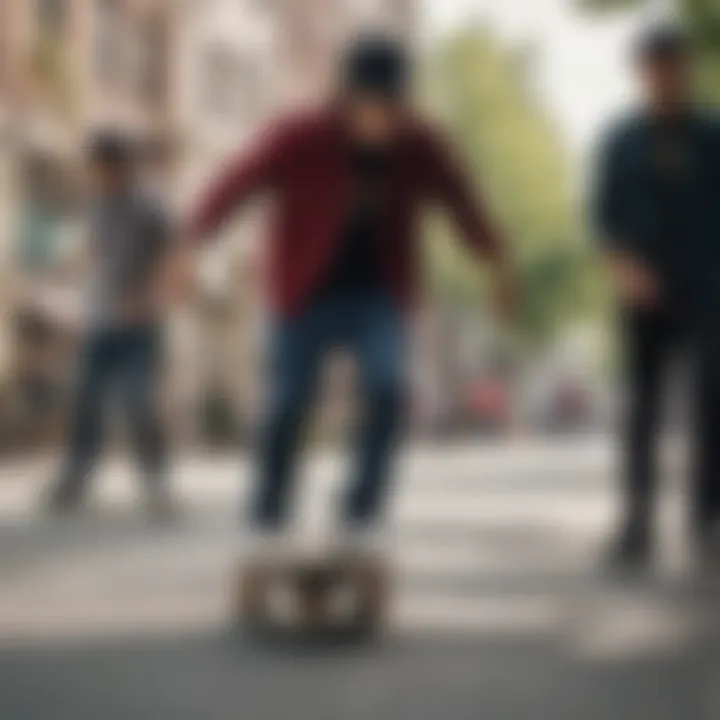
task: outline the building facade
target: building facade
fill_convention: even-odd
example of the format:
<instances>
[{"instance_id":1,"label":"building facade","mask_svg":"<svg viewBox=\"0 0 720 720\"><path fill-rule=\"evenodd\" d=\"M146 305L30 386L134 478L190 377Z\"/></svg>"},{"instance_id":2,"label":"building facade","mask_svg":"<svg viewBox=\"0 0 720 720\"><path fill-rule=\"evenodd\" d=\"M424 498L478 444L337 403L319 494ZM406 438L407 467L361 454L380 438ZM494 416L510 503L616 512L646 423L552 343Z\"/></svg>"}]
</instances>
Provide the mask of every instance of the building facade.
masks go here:
<instances>
[{"instance_id":1,"label":"building facade","mask_svg":"<svg viewBox=\"0 0 720 720\"><path fill-rule=\"evenodd\" d=\"M176 131L176 37L179 3L167 0L5 0L0 3L0 268L0 376L4 409L7 390L22 381L25 374L44 373L39 358L47 356L47 364L54 368L61 364L51 351L28 355L16 319L30 296L46 295L49 325L62 324L68 316L55 317L55 311L64 303L55 303L55 291L74 290L79 286L73 255L81 240L80 210L83 191L82 154L89 133L101 127L116 127L149 144L169 140ZM48 378L33 377L30 382L49 382Z\"/></svg>"}]
</instances>

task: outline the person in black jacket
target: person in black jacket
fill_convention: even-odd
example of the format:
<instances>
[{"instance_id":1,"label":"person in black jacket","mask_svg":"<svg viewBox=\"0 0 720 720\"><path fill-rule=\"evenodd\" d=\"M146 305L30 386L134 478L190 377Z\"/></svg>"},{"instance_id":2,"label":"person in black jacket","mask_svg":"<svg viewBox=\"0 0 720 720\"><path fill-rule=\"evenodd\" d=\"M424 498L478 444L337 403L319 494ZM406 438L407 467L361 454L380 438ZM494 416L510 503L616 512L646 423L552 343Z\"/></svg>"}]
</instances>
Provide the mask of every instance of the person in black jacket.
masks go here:
<instances>
[{"instance_id":1,"label":"person in black jacket","mask_svg":"<svg viewBox=\"0 0 720 720\"><path fill-rule=\"evenodd\" d=\"M644 33L636 50L636 63L646 97L642 109L619 123L609 135L602 150L595 209L598 230L621 311L629 408L624 429L624 516L611 553L613 562L636 565L649 560L653 546L652 509L656 483L655 450L667 365L676 349L690 351L695 389L692 404L695 417L693 482L690 523L696 545L704 554L716 545L716 526L720 511L720 250L720 124L692 99L692 50L684 34L674 27L661 27Z\"/></svg>"}]
</instances>

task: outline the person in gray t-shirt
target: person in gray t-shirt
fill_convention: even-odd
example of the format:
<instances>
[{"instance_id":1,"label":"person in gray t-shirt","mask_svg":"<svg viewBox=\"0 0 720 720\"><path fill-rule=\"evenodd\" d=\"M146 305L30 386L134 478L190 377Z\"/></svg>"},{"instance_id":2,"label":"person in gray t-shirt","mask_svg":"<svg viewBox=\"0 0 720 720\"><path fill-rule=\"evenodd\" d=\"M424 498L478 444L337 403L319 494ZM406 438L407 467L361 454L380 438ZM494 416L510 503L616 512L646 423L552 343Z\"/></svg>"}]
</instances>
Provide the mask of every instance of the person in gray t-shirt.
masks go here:
<instances>
[{"instance_id":1,"label":"person in gray t-shirt","mask_svg":"<svg viewBox=\"0 0 720 720\"><path fill-rule=\"evenodd\" d=\"M71 510L80 504L99 452L102 438L102 422L110 391L117 389L127 417L130 433L140 460L152 512L164 517L172 510L166 484L166 442L156 403L158 379L161 368L161 334L160 279L173 235L169 217L160 202L142 189L136 179L133 152L128 141L115 133L102 133L93 138L88 150L88 160L94 194L89 214L90 236L90 278L88 300L88 321L82 345L79 379L68 454L62 473L51 494L50 505L53 510Z\"/></svg>"},{"instance_id":2,"label":"person in gray t-shirt","mask_svg":"<svg viewBox=\"0 0 720 720\"><path fill-rule=\"evenodd\" d=\"M90 322L97 329L110 329L148 323L157 319L157 273L162 260L166 254L171 234L169 219L158 199L141 189L129 187L119 193L96 199L91 210L91 222L90 233L92 270L89 296Z\"/></svg>"}]
</instances>

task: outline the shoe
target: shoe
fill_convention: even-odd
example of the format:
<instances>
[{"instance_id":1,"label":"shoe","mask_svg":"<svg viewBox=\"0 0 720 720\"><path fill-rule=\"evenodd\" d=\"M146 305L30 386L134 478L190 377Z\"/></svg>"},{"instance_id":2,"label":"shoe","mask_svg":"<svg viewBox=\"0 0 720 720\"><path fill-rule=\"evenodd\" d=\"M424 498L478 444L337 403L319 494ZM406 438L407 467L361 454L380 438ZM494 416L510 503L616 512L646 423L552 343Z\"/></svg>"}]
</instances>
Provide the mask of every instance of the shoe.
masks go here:
<instances>
[{"instance_id":1,"label":"shoe","mask_svg":"<svg viewBox=\"0 0 720 720\"><path fill-rule=\"evenodd\" d=\"M712 525L698 533L696 541L696 552L698 561L702 569L714 572L720 571L720 525L716 524Z\"/></svg>"},{"instance_id":2,"label":"shoe","mask_svg":"<svg viewBox=\"0 0 720 720\"><path fill-rule=\"evenodd\" d=\"M653 550L653 545L650 532L645 528L634 525L628 525L612 541L605 557L605 564L610 571L635 572L644 570L651 562Z\"/></svg>"},{"instance_id":3,"label":"shoe","mask_svg":"<svg viewBox=\"0 0 720 720\"><path fill-rule=\"evenodd\" d=\"M53 485L43 500L43 512L48 515L55 516L68 516L73 515L80 511L83 505L83 493L75 488L73 484L66 482L60 482Z\"/></svg>"}]
</instances>

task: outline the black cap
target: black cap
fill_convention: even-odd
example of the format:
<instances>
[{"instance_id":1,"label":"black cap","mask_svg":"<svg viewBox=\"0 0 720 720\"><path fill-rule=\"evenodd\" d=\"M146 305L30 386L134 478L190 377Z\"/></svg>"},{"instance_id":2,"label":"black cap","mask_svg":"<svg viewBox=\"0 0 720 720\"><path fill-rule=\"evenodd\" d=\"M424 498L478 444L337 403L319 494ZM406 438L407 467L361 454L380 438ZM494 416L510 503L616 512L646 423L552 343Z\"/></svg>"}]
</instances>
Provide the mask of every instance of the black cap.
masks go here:
<instances>
[{"instance_id":1,"label":"black cap","mask_svg":"<svg viewBox=\"0 0 720 720\"><path fill-rule=\"evenodd\" d=\"M115 130L101 130L94 133L89 139L87 146L87 155L90 160L101 164L120 168L125 168L133 162L135 154L134 143L124 134Z\"/></svg>"},{"instance_id":2,"label":"black cap","mask_svg":"<svg viewBox=\"0 0 720 720\"><path fill-rule=\"evenodd\" d=\"M343 81L345 90L351 93L372 95L388 99L400 99L408 92L410 81L410 61L404 45L398 40L383 34L365 34L356 38L347 49L344 61Z\"/></svg>"},{"instance_id":3,"label":"black cap","mask_svg":"<svg viewBox=\"0 0 720 720\"><path fill-rule=\"evenodd\" d=\"M688 55L690 48L690 41L688 35L678 26L667 24L652 27L643 31L636 42L635 55L638 60L643 62L656 60L679 59Z\"/></svg>"}]
</instances>

